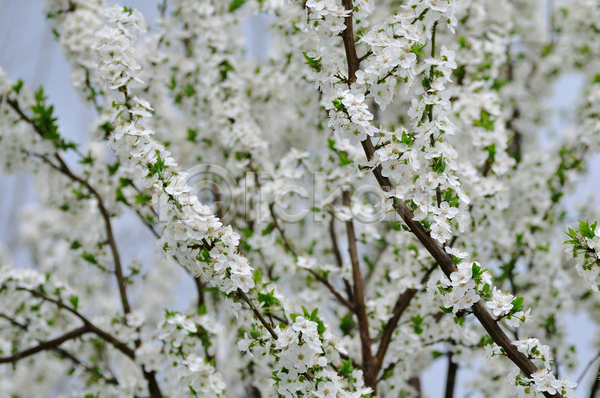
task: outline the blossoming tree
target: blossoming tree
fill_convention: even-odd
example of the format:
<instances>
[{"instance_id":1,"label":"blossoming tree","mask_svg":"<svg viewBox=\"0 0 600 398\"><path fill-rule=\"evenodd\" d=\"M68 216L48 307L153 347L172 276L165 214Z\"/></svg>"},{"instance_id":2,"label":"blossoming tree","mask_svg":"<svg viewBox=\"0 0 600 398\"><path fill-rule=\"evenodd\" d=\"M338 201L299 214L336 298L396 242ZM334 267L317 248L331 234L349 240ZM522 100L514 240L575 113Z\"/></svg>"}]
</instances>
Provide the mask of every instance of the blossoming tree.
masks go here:
<instances>
[{"instance_id":1,"label":"blossoming tree","mask_svg":"<svg viewBox=\"0 0 600 398\"><path fill-rule=\"evenodd\" d=\"M566 226L571 209L564 203L600 142L600 4L591 0L569 0L555 8L550 26L544 17L546 1L441 0L167 0L159 4L160 17L150 27L137 10L99 0L45 0L56 39L72 69L72 84L83 102L98 111L84 147L65 139L42 88L30 90L24 81L10 81L0 70L0 157L5 171L31 174L40 193L41 210L23 215L34 268L0 264L0 397L43 396L54 391L78 397L421 397L421 374L436 361L448 361L445 396L453 397L457 371L468 367L475 377L467 388L479 396L574 396L577 383L571 380L576 363L574 348L567 345L565 316L575 308L600 320L600 229L594 221ZM552 110L544 103L558 77L575 71L587 79L574 125L542 148L540 137ZM241 25L255 13L267 14L271 43L265 63L246 55ZM156 260L150 263L128 262L122 254L128 249L115 237L124 219L139 224L139 239L154 240ZM197 290L181 289L181 269ZM204 172L204 189L197 189L193 179ZM594 397L600 386L578 386ZM594 217L594 208L581 208L582 218ZM175 297L189 305L175 311ZM227 193L218 177L229 177Z\"/></svg>"}]
</instances>

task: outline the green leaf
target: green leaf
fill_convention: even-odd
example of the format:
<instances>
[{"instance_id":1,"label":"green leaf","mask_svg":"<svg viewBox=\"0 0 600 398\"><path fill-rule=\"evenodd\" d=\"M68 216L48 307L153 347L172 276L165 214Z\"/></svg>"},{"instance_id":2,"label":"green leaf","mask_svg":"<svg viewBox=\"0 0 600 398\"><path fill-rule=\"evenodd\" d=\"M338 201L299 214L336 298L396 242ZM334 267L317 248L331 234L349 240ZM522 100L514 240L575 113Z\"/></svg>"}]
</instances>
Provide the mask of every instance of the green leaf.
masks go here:
<instances>
[{"instance_id":1,"label":"green leaf","mask_svg":"<svg viewBox=\"0 0 600 398\"><path fill-rule=\"evenodd\" d=\"M438 358L446 354L443 354L445 353L436 350L434 351L432 351L432 355L434 359Z\"/></svg>"},{"instance_id":2,"label":"green leaf","mask_svg":"<svg viewBox=\"0 0 600 398\"><path fill-rule=\"evenodd\" d=\"M480 291L480 296L484 299L488 300L492 298L492 290L489 284L486 283L483 287L481 293Z\"/></svg>"},{"instance_id":3,"label":"green leaf","mask_svg":"<svg viewBox=\"0 0 600 398\"><path fill-rule=\"evenodd\" d=\"M81 257L88 262L98 265L98 262L94 255L91 254L85 251L84 251Z\"/></svg>"},{"instance_id":4,"label":"green leaf","mask_svg":"<svg viewBox=\"0 0 600 398\"><path fill-rule=\"evenodd\" d=\"M485 334L485 335L481 337L479 344L483 347L484 347L488 345L492 345L494 342L490 335L489 334Z\"/></svg>"},{"instance_id":5,"label":"green leaf","mask_svg":"<svg viewBox=\"0 0 600 398\"><path fill-rule=\"evenodd\" d=\"M442 173L443 173L446 167L446 163L442 155L440 157L433 159L433 163L432 166L433 170L441 174Z\"/></svg>"},{"instance_id":6,"label":"green leaf","mask_svg":"<svg viewBox=\"0 0 600 398\"><path fill-rule=\"evenodd\" d=\"M345 336L350 335L352 331L356 325L356 323L353 319L352 315L350 313L346 313L340 320L340 328L342 332Z\"/></svg>"},{"instance_id":7,"label":"green leaf","mask_svg":"<svg viewBox=\"0 0 600 398\"><path fill-rule=\"evenodd\" d=\"M416 43L418 44L413 45L411 48L410 52L415 54L425 56L426 54L421 50L427 45L425 44L421 44L423 45Z\"/></svg>"},{"instance_id":8,"label":"green leaf","mask_svg":"<svg viewBox=\"0 0 600 398\"><path fill-rule=\"evenodd\" d=\"M120 166L120 164L118 161L111 165L109 164L107 164L107 168L110 176L111 176L115 175L118 170Z\"/></svg>"},{"instance_id":9,"label":"green leaf","mask_svg":"<svg viewBox=\"0 0 600 398\"><path fill-rule=\"evenodd\" d=\"M88 154L80 160L79 161L80 164L88 164L93 165L94 159L91 154L91 151L88 151Z\"/></svg>"},{"instance_id":10,"label":"green leaf","mask_svg":"<svg viewBox=\"0 0 600 398\"><path fill-rule=\"evenodd\" d=\"M412 143L414 140L414 138L412 134L409 135L404 129L403 134L402 132L401 143L403 143L409 146L413 144Z\"/></svg>"},{"instance_id":11,"label":"green leaf","mask_svg":"<svg viewBox=\"0 0 600 398\"><path fill-rule=\"evenodd\" d=\"M353 369L352 362L352 358L350 358L347 360L342 362L342 365L339 370L339 374L343 376L348 376L352 374Z\"/></svg>"},{"instance_id":12,"label":"green leaf","mask_svg":"<svg viewBox=\"0 0 600 398\"><path fill-rule=\"evenodd\" d=\"M272 222L270 222L267 226L262 232L262 236L265 236L271 234L275 227L274 223Z\"/></svg>"},{"instance_id":13,"label":"green leaf","mask_svg":"<svg viewBox=\"0 0 600 398\"><path fill-rule=\"evenodd\" d=\"M339 160L340 158L339 165L341 166L345 166L353 163L353 160L349 158L346 152L342 151L343 152L339 152Z\"/></svg>"},{"instance_id":14,"label":"green leaf","mask_svg":"<svg viewBox=\"0 0 600 398\"><path fill-rule=\"evenodd\" d=\"M252 339L256 339L260 338L261 334L261 332L254 327L253 327L251 331L250 330L250 335Z\"/></svg>"},{"instance_id":15,"label":"green leaf","mask_svg":"<svg viewBox=\"0 0 600 398\"><path fill-rule=\"evenodd\" d=\"M258 295L258 299L260 303L264 304L264 307L268 308L279 304L279 302L274 296L274 294L275 290L273 289L272 291L267 294L261 293L260 292L256 295Z\"/></svg>"},{"instance_id":16,"label":"green leaf","mask_svg":"<svg viewBox=\"0 0 600 398\"><path fill-rule=\"evenodd\" d=\"M317 314L318 316L318 308L315 308L311 314L310 315L310 320L314 322L316 322L318 319Z\"/></svg>"},{"instance_id":17,"label":"green leaf","mask_svg":"<svg viewBox=\"0 0 600 398\"><path fill-rule=\"evenodd\" d=\"M233 0L230 4L229 8L229 12L233 12L243 6L246 0Z\"/></svg>"},{"instance_id":18,"label":"green leaf","mask_svg":"<svg viewBox=\"0 0 600 398\"><path fill-rule=\"evenodd\" d=\"M488 160L492 165L495 161L496 151L495 144L492 144L488 146L484 148L484 149L488 151Z\"/></svg>"},{"instance_id":19,"label":"green leaf","mask_svg":"<svg viewBox=\"0 0 600 398\"><path fill-rule=\"evenodd\" d=\"M79 309L78 308L78 297L73 295L71 295L69 299L70 304L71 303L75 310Z\"/></svg>"},{"instance_id":20,"label":"green leaf","mask_svg":"<svg viewBox=\"0 0 600 398\"><path fill-rule=\"evenodd\" d=\"M256 285L258 285L262 283L262 272L260 268L257 268L254 273L253 280L254 280Z\"/></svg>"},{"instance_id":21,"label":"green leaf","mask_svg":"<svg viewBox=\"0 0 600 398\"><path fill-rule=\"evenodd\" d=\"M482 127L486 130L488 131L492 131L494 125L495 119L493 120L490 118L492 115L483 109L480 113L480 120L475 120L473 121L473 125Z\"/></svg>"},{"instance_id":22,"label":"green leaf","mask_svg":"<svg viewBox=\"0 0 600 398\"><path fill-rule=\"evenodd\" d=\"M164 170L164 162L160 155L157 155L157 158L155 163L151 166L150 171L151 175L154 176L154 174L161 174Z\"/></svg>"},{"instance_id":23,"label":"green leaf","mask_svg":"<svg viewBox=\"0 0 600 398\"><path fill-rule=\"evenodd\" d=\"M198 131L193 129L188 129L187 132L187 140L191 142L196 142L196 138L198 134Z\"/></svg>"},{"instance_id":24,"label":"green leaf","mask_svg":"<svg viewBox=\"0 0 600 398\"><path fill-rule=\"evenodd\" d=\"M597 224L597 222L596 222L590 226L588 221L584 221L580 220L580 223L579 230L581 234L590 239L593 239L595 235L595 231Z\"/></svg>"},{"instance_id":25,"label":"green leaf","mask_svg":"<svg viewBox=\"0 0 600 398\"><path fill-rule=\"evenodd\" d=\"M336 98L338 99L334 99L332 102L337 111L344 111L345 109L345 107L341 101L341 98ZM333 151L335 149L331 147L330 147ZM332 139L331 141L333 141Z\"/></svg>"},{"instance_id":26,"label":"green leaf","mask_svg":"<svg viewBox=\"0 0 600 398\"><path fill-rule=\"evenodd\" d=\"M23 82L20 78L12 88L12 90L17 94L19 94L21 89L23 86Z\"/></svg>"},{"instance_id":27,"label":"green leaf","mask_svg":"<svg viewBox=\"0 0 600 398\"><path fill-rule=\"evenodd\" d=\"M308 310L303 306L301 306L302 310L303 310L304 318L306 319L310 319L310 314Z\"/></svg>"},{"instance_id":28,"label":"green leaf","mask_svg":"<svg viewBox=\"0 0 600 398\"><path fill-rule=\"evenodd\" d=\"M423 319L420 315L416 315L418 316L411 317L411 322L413 323L412 327L413 325L414 332L418 335L420 335L424 330L421 326L423 322L424 318Z\"/></svg>"},{"instance_id":29,"label":"green leaf","mask_svg":"<svg viewBox=\"0 0 600 398\"><path fill-rule=\"evenodd\" d=\"M477 280L482 276L483 272L482 268L477 265L478 264L473 263L472 268L472 279Z\"/></svg>"},{"instance_id":30,"label":"green leaf","mask_svg":"<svg viewBox=\"0 0 600 398\"><path fill-rule=\"evenodd\" d=\"M191 97L195 94L196 94L196 91L193 86L189 83L187 83L183 91L186 96Z\"/></svg>"},{"instance_id":31,"label":"green leaf","mask_svg":"<svg viewBox=\"0 0 600 398\"><path fill-rule=\"evenodd\" d=\"M144 204L150 202L152 198L152 196L146 193L141 193L143 194L137 194L135 197L136 203L140 204Z\"/></svg>"},{"instance_id":32,"label":"green leaf","mask_svg":"<svg viewBox=\"0 0 600 398\"><path fill-rule=\"evenodd\" d=\"M220 68L221 78L223 80L227 79L227 76L229 72L234 70L233 66L227 61L229 60L223 60L220 65L219 63Z\"/></svg>"},{"instance_id":33,"label":"green leaf","mask_svg":"<svg viewBox=\"0 0 600 398\"><path fill-rule=\"evenodd\" d=\"M453 309L451 308L447 308L443 306L441 306L439 307L442 312L448 314L453 312Z\"/></svg>"},{"instance_id":34,"label":"green leaf","mask_svg":"<svg viewBox=\"0 0 600 398\"><path fill-rule=\"evenodd\" d=\"M513 307L510 312L512 314L513 314L522 310L524 306L523 299L523 297L517 296L512 302Z\"/></svg>"},{"instance_id":35,"label":"green leaf","mask_svg":"<svg viewBox=\"0 0 600 398\"><path fill-rule=\"evenodd\" d=\"M317 330L318 334L321 335L326 331L325 325L324 325L323 321L319 320L318 319L317 325L318 323Z\"/></svg>"},{"instance_id":36,"label":"green leaf","mask_svg":"<svg viewBox=\"0 0 600 398\"><path fill-rule=\"evenodd\" d=\"M309 65L311 68L318 72L320 72L321 68L321 64L322 58L320 58L317 60L308 56L307 53L308 52L304 52L302 53L307 61L305 64Z\"/></svg>"},{"instance_id":37,"label":"green leaf","mask_svg":"<svg viewBox=\"0 0 600 398\"><path fill-rule=\"evenodd\" d=\"M126 198L123 193L121 187L118 187L115 192L116 197L116 201L119 202L127 203Z\"/></svg>"},{"instance_id":38,"label":"green leaf","mask_svg":"<svg viewBox=\"0 0 600 398\"><path fill-rule=\"evenodd\" d=\"M328 148L333 151L335 152L339 152L338 151L335 147L336 141L330 138L328 138Z\"/></svg>"}]
</instances>

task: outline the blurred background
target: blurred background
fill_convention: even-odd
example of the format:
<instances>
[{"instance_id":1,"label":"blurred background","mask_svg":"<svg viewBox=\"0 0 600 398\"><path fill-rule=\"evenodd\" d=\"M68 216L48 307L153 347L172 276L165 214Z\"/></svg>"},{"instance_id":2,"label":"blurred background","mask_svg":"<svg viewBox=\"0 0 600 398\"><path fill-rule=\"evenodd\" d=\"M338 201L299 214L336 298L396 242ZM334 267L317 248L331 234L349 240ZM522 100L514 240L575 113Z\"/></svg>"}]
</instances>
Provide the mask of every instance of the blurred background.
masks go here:
<instances>
[{"instance_id":1,"label":"blurred background","mask_svg":"<svg viewBox=\"0 0 600 398\"><path fill-rule=\"evenodd\" d=\"M45 18L43 0L0 0L0 66L11 80L22 79L26 85L35 90L42 84L55 110L63 136L85 147L87 126L95 119L95 112L80 103L70 83L70 69L59 50L51 30L51 23ZM0 258L8 261L18 268L31 266L31 261L22 243L19 228L19 216L23 209L36 203L36 193L27 175L4 175L0 170ZM559 134L568 122L583 83L579 75L565 76L555 84L552 104L556 110L552 126L541 138L540 145L544 145L551 136ZM570 326L569 342L577 347L580 368L570 378L576 379L584 367L596 355L590 344L596 330L594 325L583 315L574 315L567 319ZM119 222L119 240L126 256L150 260L153 255L153 238L149 235L142 238L131 231L141 231L137 226ZM248 21L243 27L248 53L260 60L264 59L268 43L268 36L265 26L267 19L264 15ZM597 195L600 191L600 179L596 174L600 167L600 156L596 155L590 164L588 176L582 181L576 194L567 200L573 205L592 196L597 197L594 203L598 204ZM443 397L447 362L441 359L431 367L421 381L426 397ZM140 10L151 24L158 16L158 0L127 0L121 4ZM460 398L473 396L460 384L470 379L468 370L460 369L455 397ZM583 383L584 387L577 392L577 398L587 396L597 365L592 367ZM190 295L194 294L190 283Z\"/></svg>"}]
</instances>

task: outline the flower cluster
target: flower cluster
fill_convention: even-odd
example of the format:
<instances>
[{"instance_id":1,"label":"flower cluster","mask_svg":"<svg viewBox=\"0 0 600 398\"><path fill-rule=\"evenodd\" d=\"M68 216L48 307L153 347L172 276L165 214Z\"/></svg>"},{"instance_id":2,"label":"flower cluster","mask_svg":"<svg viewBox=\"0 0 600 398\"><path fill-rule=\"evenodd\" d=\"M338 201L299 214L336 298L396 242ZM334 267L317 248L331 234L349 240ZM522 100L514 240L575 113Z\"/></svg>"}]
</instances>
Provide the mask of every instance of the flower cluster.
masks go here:
<instances>
[{"instance_id":1,"label":"flower cluster","mask_svg":"<svg viewBox=\"0 0 600 398\"><path fill-rule=\"evenodd\" d=\"M523 312L523 298L504 292L493 285L491 273L487 270L483 269L479 263L463 261L469 254L458 248L446 247L446 251L458 261L457 270L451 274L449 279L441 272L429 280L427 286L429 300L441 302L443 307L454 314L461 310L469 308L483 297L486 301L486 307L490 309L494 317L505 320L508 325L518 328L522 322L529 324L533 321L531 314L531 308Z\"/></svg>"},{"instance_id":2,"label":"flower cluster","mask_svg":"<svg viewBox=\"0 0 600 398\"><path fill-rule=\"evenodd\" d=\"M195 275L211 281L223 291L229 293L238 289L245 292L254 287L253 270L247 259L238 252L239 235L229 227L222 229L222 224L209 208L199 202L197 196L190 194L192 188L187 184L188 174L181 169L162 144L150 137L154 134L149 121L154 110L146 100L134 96L131 102L113 106L115 128L109 140L123 166L142 179L145 188L153 190L153 202L161 219L167 221L163 236L156 243L156 252L173 255ZM118 28L108 27L104 29L104 36L100 36L100 40L121 40L112 36L116 36L126 40L134 38L143 25L126 11L111 8L107 15ZM134 79L134 75L124 74L118 84L110 77L105 78L114 90ZM120 58L111 61L120 68L128 67L127 60ZM101 54L102 46L95 47Z\"/></svg>"},{"instance_id":3,"label":"flower cluster","mask_svg":"<svg viewBox=\"0 0 600 398\"><path fill-rule=\"evenodd\" d=\"M179 390L179 394L186 394L193 390L193 395L200 397L208 397L223 396L226 387L221 374L216 371L211 361L215 354L213 347L211 347L210 338L221 331L222 327L208 314L190 317L180 313L167 311L165 316L158 325L156 336L166 344L166 353L162 353L160 346L153 345L151 341L141 346L138 350L138 362L142 363L147 370L163 370L172 375L172 380L174 391ZM164 364L170 364L172 368L162 369ZM205 353L199 354L198 348L202 348ZM168 356L166 360L159 356ZM197 341L201 342L200 347Z\"/></svg>"},{"instance_id":4,"label":"flower cluster","mask_svg":"<svg viewBox=\"0 0 600 398\"><path fill-rule=\"evenodd\" d=\"M575 268L580 277L587 281L591 290L596 293L600 292L600 228L597 228L598 223L596 222L590 225L588 221L580 221L578 232L570 228L567 233L571 239L565 242L565 256L568 261L574 259Z\"/></svg>"},{"instance_id":5,"label":"flower cluster","mask_svg":"<svg viewBox=\"0 0 600 398\"><path fill-rule=\"evenodd\" d=\"M293 323L285 328L276 327L277 338L272 344L267 334L257 339L246 338L238 342L238 348L253 358L257 357L266 350L277 357L276 365L278 370L273 372L276 392L285 397L296 397L299 393L306 394L312 393L319 397L333 396L360 397L371 392L371 388L364 386L362 370L353 368L351 359L340 363L340 356L348 354L338 338L329 331L327 325L317 317L317 310L310 313L304 308L304 316L292 314ZM337 372L328 369L329 364L341 365Z\"/></svg>"},{"instance_id":6,"label":"flower cluster","mask_svg":"<svg viewBox=\"0 0 600 398\"><path fill-rule=\"evenodd\" d=\"M568 376L564 376L558 379L546 369L540 370L532 374L530 379L521 375L519 369L516 369L507 376L507 382L511 395L515 395L521 397L535 396L539 393L559 394L566 398L571 398L575 397L575 388L578 384L571 381Z\"/></svg>"},{"instance_id":7,"label":"flower cluster","mask_svg":"<svg viewBox=\"0 0 600 398\"><path fill-rule=\"evenodd\" d=\"M372 138L378 141L374 159L368 159L370 167L382 166L382 175L391 179L394 184L404 187L393 196L402 200L411 200L416 220L427 222L435 239L442 244L452 237L453 225L457 224L463 233L468 219L465 206L471 202L454 174L458 169L456 149L442 139L443 133L454 134L457 128L445 113L450 109L449 92L445 90L445 84L451 81L451 71L457 67L454 52L442 46L439 56L435 56L435 34L437 23L444 20L451 29L456 23L453 3L433 3L422 1L413 1L403 6L403 11L368 30L359 42L368 45L369 49L363 59L364 69L355 70L355 75L343 78L338 55L328 50L329 41L320 24L316 24L320 48L306 55L309 65L314 69L313 78L325 96L323 102L329 113L329 122L338 140L355 144ZM408 115L410 119L409 128L401 127L388 129L374 125L374 116L365 100L372 94L375 102L383 109L392 101L397 82L404 82L407 92L421 79L423 87L416 89ZM427 57L422 50L429 43L432 47L431 57ZM350 90L343 90L336 85L346 82ZM363 9L358 5L357 11L369 14L370 8ZM391 197L386 211L393 210ZM318 15L319 10L308 7ZM433 215L432 223L427 219Z\"/></svg>"},{"instance_id":8,"label":"flower cluster","mask_svg":"<svg viewBox=\"0 0 600 398\"><path fill-rule=\"evenodd\" d=\"M550 369L553 358L550 347L546 345L541 344L539 340L535 338L524 338L511 343L517 347L518 351L529 357L529 358L538 359L544 362L545 369Z\"/></svg>"},{"instance_id":9,"label":"flower cluster","mask_svg":"<svg viewBox=\"0 0 600 398\"><path fill-rule=\"evenodd\" d=\"M496 396L515 356L543 369L528 375L510 373L511 390L522 396L557 393L571 397L574 383L551 375L552 354L561 365L561 374L575 368L576 351L568 344L566 315L573 307L599 320L597 300L577 273L598 290L598 239L595 223L572 233L566 250L576 267L565 267L554 244L564 220L565 201L590 155L600 147L597 15L600 9L592 0L569 0L556 7L551 41L545 42L544 1L517 2L433 0L385 1L359 0L171 0L160 5L157 19L149 30L139 11L98 0L44 0L54 36L72 69L71 79L83 102L94 107L98 117L88 128L89 145L70 143L42 89L34 93L21 82L11 82L0 70L0 158L6 172L24 172L33 177L39 203L19 213L21 238L30 254L25 258L36 270L0 267L0 361L16 364L0 366L0 391L13 396L46 394L56 379L67 378L80 396L414 396L431 362L447 359L463 370L482 350L486 358L505 357L479 366L468 388L482 396ZM583 72L587 80L575 124L541 145L539 137L550 112L550 87L570 68ZM211 174L214 164L231 175L230 192L214 189L196 191L197 165ZM386 192L364 192L359 185L373 179L372 171ZM207 206L232 197L240 206L225 216L224 208ZM314 199L310 205L298 183L314 185ZM54 342L61 344L28 357L31 348ZM300 223L282 219L279 211L299 215ZM487 336L474 315L487 310L485 327ZM512 341L510 335L544 336L544 344L533 337ZM157 263L145 256L154 240ZM381 223L372 221L377 206ZM321 309L310 314L303 306ZM212 186L221 176L210 175Z\"/></svg>"},{"instance_id":10,"label":"flower cluster","mask_svg":"<svg viewBox=\"0 0 600 398\"><path fill-rule=\"evenodd\" d=\"M145 20L139 11L130 9L115 4L106 9L107 21L113 25L106 25L96 33L96 39L92 45L101 78L105 80L112 90L126 85L129 81L134 80L143 84L138 72L141 68L135 56L135 48L138 32L146 32Z\"/></svg>"}]
</instances>

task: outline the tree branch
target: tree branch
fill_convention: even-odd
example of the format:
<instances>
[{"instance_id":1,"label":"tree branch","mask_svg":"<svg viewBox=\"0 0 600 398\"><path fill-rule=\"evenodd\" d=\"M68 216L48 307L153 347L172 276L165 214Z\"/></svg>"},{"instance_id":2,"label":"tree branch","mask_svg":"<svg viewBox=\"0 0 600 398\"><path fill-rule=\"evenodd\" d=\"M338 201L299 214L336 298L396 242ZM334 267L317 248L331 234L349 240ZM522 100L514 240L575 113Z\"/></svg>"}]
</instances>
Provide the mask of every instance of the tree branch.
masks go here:
<instances>
[{"instance_id":1,"label":"tree branch","mask_svg":"<svg viewBox=\"0 0 600 398\"><path fill-rule=\"evenodd\" d=\"M341 269L343 266L343 262L339 248L337 240L337 235L335 229L335 217L331 213L331 218L329 226L330 237L331 237L333 251L337 266ZM346 279L342 278L349 301L354 301L353 295L352 293L352 289L349 283Z\"/></svg>"},{"instance_id":2,"label":"tree branch","mask_svg":"<svg viewBox=\"0 0 600 398\"><path fill-rule=\"evenodd\" d=\"M17 290L26 291L43 300L53 303L59 307L68 311L77 317L94 333L112 345L118 350L130 358L135 360L135 352L125 344L120 341L110 334L104 331L93 324L84 316L78 312L78 311L59 300L54 299L44 294L34 290L19 287Z\"/></svg>"},{"instance_id":3,"label":"tree branch","mask_svg":"<svg viewBox=\"0 0 600 398\"><path fill-rule=\"evenodd\" d=\"M456 376L458 369L458 364L452 361L452 357L453 359L453 355L450 351L447 355L448 357L448 365L446 383L445 394L445 398L453 398L455 388Z\"/></svg>"},{"instance_id":4,"label":"tree branch","mask_svg":"<svg viewBox=\"0 0 600 398\"><path fill-rule=\"evenodd\" d=\"M348 66L348 86L356 81L356 71L358 71L360 62L357 56L353 28L353 5L352 0L343 0L343 5L346 10L351 12L349 14L345 19L345 23L346 29L342 30L342 35Z\"/></svg>"},{"instance_id":5,"label":"tree branch","mask_svg":"<svg viewBox=\"0 0 600 398\"><path fill-rule=\"evenodd\" d=\"M104 205L103 199L97 190L87 181L73 173L59 154L55 152L54 156L60 165L53 167L72 180L81 184L86 187L91 194L96 198L98 207L104 221L107 237L115 265L115 273L117 280L120 295L125 315L131 312L127 296L120 258L112 230L110 215ZM18 102L7 98L7 102L20 117L22 120L31 125L34 130L44 139L46 132L41 128L20 109Z\"/></svg>"},{"instance_id":6,"label":"tree branch","mask_svg":"<svg viewBox=\"0 0 600 398\"><path fill-rule=\"evenodd\" d=\"M278 336L271 325L267 322L248 297L239 287L236 291L249 306L261 323L269 332L273 338L273 339L277 340Z\"/></svg>"},{"instance_id":7,"label":"tree branch","mask_svg":"<svg viewBox=\"0 0 600 398\"><path fill-rule=\"evenodd\" d=\"M315 271L311 269L305 268L312 275L320 282L328 288L328 289L339 302L348 308L353 312L355 311L355 307L336 290L327 279L323 277ZM270 202L269 207L274 226L279 232L282 238L287 249L290 251L296 261L298 258L298 254L288 239L283 229L278 222L274 209L274 204Z\"/></svg>"},{"instance_id":8,"label":"tree branch","mask_svg":"<svg viewBox=\"0 0 600 398\"><path fill-rule=\"evenodd\" d=\"M0 363L9 363L18 361L20 359L25 358L46 350L50 350L55 348L59 346L66 341L76 338L92 331L89 325L85 325L80 327L52 340L42 342L36 346L17 353L9 357L0 358Z\"/></svg>"},{"instance_id":9,"label":"tree branch","mask_svg":"<svg viewBox=\"0 0 600 398\"><path fill-rule=\"evenodd\" d=\"M52 350L58 355L64 358L66 358L72 361L75 366L80 366L87 372L97 377L102 378L105 382L109 384L118 385L118 381L114 376L109 378L102 374L97 366L90 367L84 363L76 357L67 351L59 347L53 347ZM0 313L0 317L8 321L14 326L26 331L28 330L29 324L24 324L19 322L13 318L5 314Z\"/></svg>"},{"instance_id":10,"label":"tree branch","mask_svg":"<svg viewBox=\"0 0 600 398\"><path fill-rule=\"evenodd\" d=\"M364 286L361 274L354 228L352 220L347 220L346 225L350 257L351 261L353 278L354 292L353 292L355 312L357 316L359 333L360 334L362 357L362 366L365 377L365 384L373 389L373 394L376 394L376 390L377 378L376 380L377 371L371 349L371 339L369 333L369 323L366 311L364 290ZM343 191L342 197L343 205L350 208L350 196L349 191Z\"/></svg>"},{"instance_id":11,"label":"tree branch","mask_svg":"<svg viewBox=\"0 0 600 398\"><path fill-rule=\"evenodd\" d=\"M388 322L384 329L381 341L376 356L376 361L377 373L383 365L384 359L392 339L393 333L403 313L408 307L411 301L419 290L417 289L407 289L406 291L399 295L394 308L392 317ZM429 268L421 280L421 283L425 283L434 269L438 266L436 264Z\"/></svg>"},{"instance_id":12,"label":"tree branch","mask_svg":"<svg viewBox=\"0 0 600 398\"><path fill-rule=\"evenodd\" d=\"M483 303L480 301L473 306L474 314L494 341L505 350L510 360L529 376L539 370L533 362L517 350L508 337L488 312ZM450 255L433 239L429 235L421 223L413 220L413 213L402 200L393 206L412 232L438 263L446 276L457 270ZM352 15L346 18L346 28L342 34L348 66L348 79L351 84L357 79L355 75L359 65L356 51L352 26ZM383 166L379 165L372 170L381 188L385 191L390 191L394 188L389 179L381 174ZM372 141L368 138L361 142L368 161L372 159L375 153ZM353 10L352 0L343 0L345 10ZM545 397L560 396L554 395L544 392ZM365 383L367 373L365 370Z\"/></svg>"},{"instance_id":13,"label":"tree branch","mask_svg":"<svg viewBox=\"0 0 600 398\"><path fill-rule=\"evenodd\" d=\"M481 300L473 306L473 312L486 331L498 345L504 348L508 358L520 368L525 374L529 376L539 370L535 364L516 349L512 342L504 332L494 318L492 318ZM402 200L393 206L411 231L429 252L438 263L446 276L449 278L451 273L457 270L450 255L433 239L429 235L423 226L418 222L413 220L414 215ZM383 191L389 191L394 188L388 178L382 176L381 171L382 167L380 165L372 171ZM374 153L374 149L371 141L367 139L361 143L368 159L372 158ZM559 397L558 393L554 395L544 392L544 395L548 397Z\"/></svg>"},{"instance_id":14,"label":"tree branch","mask_svg":"<svg viewBox=\"0 0 600 398\"><path fill-rule=\"evenodd\" d=\"M600 369L599 369L594 382L591 388L590 393L590 398L595 398L597 394L597 392L600 387Z\"/></svg>"}]
</instances>

